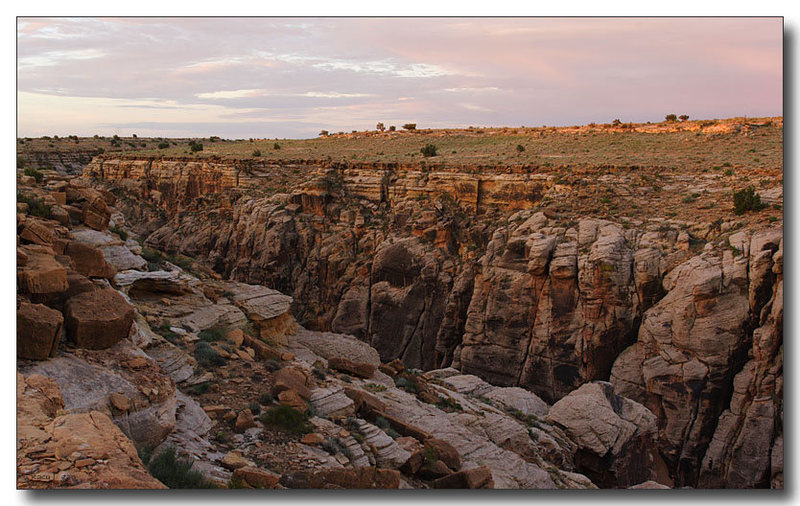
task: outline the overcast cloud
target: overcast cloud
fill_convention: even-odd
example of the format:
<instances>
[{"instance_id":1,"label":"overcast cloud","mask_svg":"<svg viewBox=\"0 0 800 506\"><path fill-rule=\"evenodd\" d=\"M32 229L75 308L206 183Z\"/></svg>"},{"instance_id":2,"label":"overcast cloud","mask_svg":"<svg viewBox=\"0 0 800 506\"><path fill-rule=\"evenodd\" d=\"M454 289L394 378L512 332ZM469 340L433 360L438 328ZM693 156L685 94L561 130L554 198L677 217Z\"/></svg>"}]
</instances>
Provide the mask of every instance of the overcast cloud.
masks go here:
<instances>
[{"instance_id":1,"label":"overcast cloud","mask_svg":"<svg viewBox=\"0 0 800 506\"><path fill-rule=\"evenodd\" d=\"M313 137L321 130L371 130L379 120L387 125L415 122L421 127L569 125L612 121L659 121L666 113L687 114L694 118L782 115L782 27L781 18L550 19L534 18L356 18L109 18L20 18L18 22L18 135L102 135L262 137Z\"/></svg>"}]
</instances>

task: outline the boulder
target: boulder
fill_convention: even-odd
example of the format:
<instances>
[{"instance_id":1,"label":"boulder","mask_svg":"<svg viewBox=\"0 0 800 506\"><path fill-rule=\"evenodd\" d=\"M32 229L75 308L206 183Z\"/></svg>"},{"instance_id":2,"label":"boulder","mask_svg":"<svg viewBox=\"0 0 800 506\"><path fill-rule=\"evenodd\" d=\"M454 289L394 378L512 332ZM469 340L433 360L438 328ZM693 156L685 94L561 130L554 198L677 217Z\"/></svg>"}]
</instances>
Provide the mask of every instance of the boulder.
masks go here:
<instances>
[{"instance_id":1,"label":"boulder","mask_svg":"<svg viewBox=\"0 0 800 506\"><path fill-rule=\"evenodd\" d=\"M53 228L41 220L37 220L29 217L24 223L19 233L19 238L23 241L30 243L49 246L52 245L54 238Z\"/></svg>"},{"instance_id":2,"label":"boulder","mask_svg":"<svg viewBox=\"0 0 800 506\"><path fill-rule=\"evenodd\" d=\"M71 298L67 301L65 309L67 336L79 347L91 349L102 349L110 347L128 336L134 319L135 309L118 292L112 289L101 289L82 293Z\"/></svg>"},{"instance_id":3,"label":"boulder","mask_svg":"<svg viewBox=\"0 0 800 506\"><path fill-rule=\"evenodd\" d=\"M233 478L240 479L252 487L260 489L274 489L280 479L280 475L267 470L256 467L245 466L237 469L233 472Z\"/></svg>"},{"instance_id":4,"label":"boulder","mask_svg":"<svg viewBox=\"0 0 800 506\"><path fill-rule=\"evenodd\" d=\"M222 466L230 470L234 470L246 467L256 467L254 463L245 457L238 451L230 451L222 458L220 462Z\"/></svg>"},{"instance_id":5,"label":"boulder","mask_svg":"<svg viewBox=\"0 0 800 506\"><path fill-rule=\"evenodd\" d=\"M248 429L256 426L253 415L250 409L244 409L237 415L236 420L234 426L234 432L241 433Z\"/></svg>"},{"instance_id":6,"label":"boulder","mask_svg":"<svg viewBox=\"0 0 800 506\"><path fill-rule=\"evenodd\" d=\"M458 471L461 467L461 459L457 450L449 443L443 440L432 438L428 438L424 442L425 451L431 452L449 468L454 471Z\"/></svg>"},{"instance_id":7,"label":"boulder","mask_svg":"<svg viewBox=\"0 0 800 506\"><path fill-rule=\"evenodd\" d=\"M330 368L362 378L370 378L374 375L376 368L374 364L355 362L347 358L333 357L328 360L328 364Z\"/></svg>"},{"instance_id":8,"label":"boulder","mask_svg":"<svg viewBox=\"0 0 800 506\"><path fill-rule=\"evenodd\" d=\"M102 251L92 246L72 240L68 242L65 249L65 255L69 256L72 260L75 270L79 273L89 277L113 278L115 273L114 268L106 262Z\"/></svg>"},{"instance_id":9,"label":"boulder","mask_svg":"<svg viewBox=\"0 0 800 506\"><path fill-rule=\"evenodd\" d=\"M17 358L44 360L55 356L61 336L61 332L63 324L63 317L61 313L40 304L33 304L22 302L17 311Z\"/></svg>"},{"instance_id":10,"label":"boulder","mask_svg":"<svg viewBox=\"0 0 800 506\"><path fill-rule=\"evenodd\" d=\"M110 219L111 212L105 200L101 197L96 197L83 203L81 220L85 225L95 230L101 231L107 229Z\"/></svg>"},{"instance_id":11,"label":"boulder","mask_svg":"<svg viewBox=\"0 0 800 506\"><path fill-rule=\"evenodd\" d=\"M292 390L304 399L308 400L311 395L311 391L307 385L309 380L305 373L296 368L286 367L275 372L272 377L273 385L271 391L272 395L276 395L285 390Z\"/></svg>"},{"instance_id":12,"label":"boulder","mask_svg":"<svg viewBox=\"0 0 800 506\"><path fill-rule=\"evenodd\" d=\"M647 408L629 399L616 395L612 385L606 382L595 382L585 384L557 402L548 412L547 421L563 428L567 434L578 446L576 461L579 470L599 486L612 487L627 487L655 477L654 461L657 454L655 450L656 418Z\"/></svg>"},{"instance_id":13,"label":"boulder","mask_svg":"<svg viewBox=\"0 0 800 506\"><path fill-rule=\"evenodd\" d=\"M494 488L494 484L491 469L486 466L479 467L463 470L438 479L434 480L433 484L433 488L444 489L490 489Z\"/></svg>"},{"instance_id":14,"label":"boulder","mask_svg":"<svg viewBox=\"0 0 800 506\"><path fill-rule=\"evenodd\" d=\"M65 291L68 287L66 268L56 260L52 249L41 246L30 245L18 248L26 257L25 263L18 268L17 275L18 288L22 293L31 294L51 294Z\"/></svg>"}]
</instances>

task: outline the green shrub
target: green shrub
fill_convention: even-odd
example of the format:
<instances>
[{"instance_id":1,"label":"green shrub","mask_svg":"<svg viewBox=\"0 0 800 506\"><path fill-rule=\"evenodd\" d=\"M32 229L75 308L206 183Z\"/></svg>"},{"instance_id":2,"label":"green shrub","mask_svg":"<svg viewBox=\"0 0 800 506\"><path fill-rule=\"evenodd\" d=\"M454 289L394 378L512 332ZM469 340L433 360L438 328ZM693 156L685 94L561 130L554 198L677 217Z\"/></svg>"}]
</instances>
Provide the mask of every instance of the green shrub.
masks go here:
<instances>
[{"instance_id":1,"label":"green shrub","mask_svg":"<svg viewBox=\"0 0 800 506\"><path fill-rule=\"evenodd\" d=\"M463 411L463 407L457 402L443 396L439 396L439 400L437 401L436 406L440 409L447 412Z\"/></svg>"},{"instance_id":2,"label":"green shrub","mask_svg":"<svg viewBox=\"0 0 800 506\"><path fill-rule=\"evenodd\" d=\"M243 479L239 477L232 476L227 484L227 489L244 489L249 488L245 483Z\"/></svg>"},{"instance_id":3,"label":"green shrub","mask_svg":"<svg viewBox=\"0 0 800 506\"><path fill-rule=\"evenodd\" d=\"M163 141L158 144L158 149L165 149L169 148L170 145L169 142Z\"/></svg>"},{"instance_id":4,"label":"green shrub","mask_svg":"<svg viewBox=\"0 0 800 506\"><path fill-rule=\"evenodd\" d=\"M391 426L389 422L385 418L381 416L377 416L375 419L375 425L385 432L389 436L393 439L396 439L399 435Z\"/></svg>"},{"instance_id":5,"label":"green shrub","mask_svg":"<svg viewBox=\"0 0 800 506\"><path fill-rule=\"evenodd\" d=\"M41 183L44 177L43 173L36 169L31 167L29 167L24 169L24 175L34 177L34 178L37 183Z\"/></svg>"},{"instance_id":6,"label":"green shrub","mask_svg":"<svg viewBox=\"0 0 800 506\"><path fill-rule=\"evenodd\" d=\"M177 458L175 447L168 447L156 456L151 458L147 464L148 469L153 476L160 481L170 489L193 489L216 488L213 483L206 479L202 473L192 469L193 461L188 458Z\"/></svg>"},{"instance_id":7,"label":"green shrub","mask_svg":"<svg viewBox=\"0 0 800 506\"><path fill-rule=\"evenodd\" d=\"M349 459L353 458L350 450L343 442L340 438L336 437L326 437L325 441L321 445L322 449L332 455L337 455L335 454L340 453Z\"/></svg>"},{"instance_id":8,"label":"green shrub","mask_svg":"<svg viewBox=\"0 0 800 506\"><path fill-rule=\"evenodd\" d=\"M188 387L186 390L189 394L194 395L201 395L207 393L210 388L210 382L204 382Z\"/></svg>"},{"instance_id":9,"label":"green shrub","mask_svg":"<svg viewBox=\"0 0 800 506\"><path fill-rule=\"evenodd\" d=\"M673 122L678 120L676 119L678 119L676 114L669 114L665 116L665 120L669 122Z\"/></svg>"},{"instance_id":10,"label":"green shrub","mask_svg":"<svg viewBox=\"0 0 800 506\"><path fill-rule=\"evenodd\" d=\"M280 150L281 148L280 144L276 142L275 142L273 146L273 149L276 150Z\"/></svg>"},{"instance_id":11,"label":"green shrub","mask_svg":"<svg viewBox=\"0 0 800 506\"><path fill-rule=\"evenodd\" d=\"M28 211L31 215L43 218L47 218L50 214L51 210L50 206L46 204L40 199L33 197L29 197L17 191L17 202L27 203L28 207Z\"/></svg>"},{"instance_id":12,"label":"green shrub","mask_svg":"<svg viewBox=\"0 0 800 506\"><path fill-rule=\"evenodd\" d=\"M260 395L258 399L258 402L262 405L266 406L271 404L274 402L274 398L272 394L268 392L265 392Z\"/></svg>"},{"instance_id":13,"label":"green shrub","mask_svg":"<svg viewBox=\"0 0 800 506\"><path fill-rule=\"evenodd\" d=\"M227 331L224 327L212 327L212 328L204 330L198 333L198 336L201 341L210 342L215 342L226 339Z\"/></svg>"},{"instance_id":14,"label":"green shrub","mask_svg":"<svg viewBox=\"0 0 800 506\"><path fill-rule=\"evenodd\" d=\"M261 412L261 408L259 403L255 401L254 401L250 403L248 407L254 416L258 416Z\"/></svg>"},{"instance_id":15,"label":"green shrub","mask_svg":"<svg viewBox=\"0 0 800 506\"><path fill-rule=\"evenodd\" d=\"M428 144L421 148L420 151L425 157L432 157L437 155L437 150L435 145L432 144Z\"/></svg>"},{"instance_id":16,"label":"green shrub","mask_svg":"<svg viewBox=\"0 0 800 506\"><path fill-rule=\"evenodd\" d=\"M128 233L126 231L115 225L114 227L109 227L109 231L116 234L120 237L121 240L126 241L128 237Z\"/></svg>"},{"instance_id":17,"label":"green shrub","mask_svg":"<svg viewBox=\"0 0 800 506\"><path fill-rule=\"evenodd\" d=\"M149 263L160 265L164 260L164 256L160 251L147 247L142 248L141 256Z\"/></svg>"},{"instance_id":18,"label":"green shrub","mask_svg":"<svg viewBox=\"0 0 800 506\"><path fill-rule=\"evenodd\" d=\"M758 211L766 207L761 201L760 196L754 192L756 191L751 185L745 189L733 192L734 206L734 211L736 215L741 215L748 211Z\"/></svg>"},{"instance_id":19,"label":"green shrub","mask_svg":"<svg viewBox=\"0 0 800 506\"><path fill-rule=\"evenodd\" d=\"M201 143L196 143L195 141L191 141L189 145L191 153L202 151L203 151L203 144Z\"/></svg>"},{"instance_id":20,"label":"green shrub","mask_svg":"<svg viewBox=\"0 0 800 506\"><path fill-rule=\"evenodd\" d=\"M525 151L525 147L523 145L519 144L518 144L516 148L516 151L519 153L521 153Z\"/></svg>"},{"instance_id":21,"label":"green shrub","mask_svg":"<svg viewBox=\"0 0 800 506\"><path fill-rule=\"evenodd\" d=\"M395 378L395 384L397 387L402 389L409 393L414 394L418 392L418 386L417 382L411 379L404 377Z\"/></svg>"},{"instance_id":22,"label":"green shrub","mask_svg":"<svg viewBox=\"0 0 800 506\"><path fill-rule=\"evenodd\" d=\"M194 355L199 365L204 368L209 368L215 366L223 366L227 361L205 341L199 341L195 346Z\"/></svg>"},{"instance_id":23,"label":"green shrub","mask_svg":"<svg viewBox=\"0 0 800 506\"><path fill-rule=\"evenodd\" d=\"M261 155L261 151L259 150L254 150L252 154L253 157L260 157Z\"/></svg>"},{"instance_id":24,"label":"green shrub","mask_svg":"<svg viewBox=\"0 0 800 506\"><path fill-rule=\"evenodd\" d=\"M271 426L279 428L292 434L300 435L312 432L312 426L307 423L308 419L308 415L289 406L282 405L270 408L260 415L259 420L266 426Z\"/></svg>"},{"instance_id":25,"label":"green shrub","mask_svg":"<svg viewBox=\"0 0 800 506\"><path fill-rule=\"evenodd\" d=\"M407 123L402 126L403 129L410 130L416 130L416 123Z\"/></svg>"},{"instance_id":26,"label":"green shrub","mask_svg":"<svg viewBox=\"0 0 800 506\"><path fill-rule=\"evenodd\" d=\"M178 254L174 255L170 255L167 259L169 262L179 267L184 270L189 270L194 262L195 261L191 258L183 255Z\"/></svg>"}]
</instances>

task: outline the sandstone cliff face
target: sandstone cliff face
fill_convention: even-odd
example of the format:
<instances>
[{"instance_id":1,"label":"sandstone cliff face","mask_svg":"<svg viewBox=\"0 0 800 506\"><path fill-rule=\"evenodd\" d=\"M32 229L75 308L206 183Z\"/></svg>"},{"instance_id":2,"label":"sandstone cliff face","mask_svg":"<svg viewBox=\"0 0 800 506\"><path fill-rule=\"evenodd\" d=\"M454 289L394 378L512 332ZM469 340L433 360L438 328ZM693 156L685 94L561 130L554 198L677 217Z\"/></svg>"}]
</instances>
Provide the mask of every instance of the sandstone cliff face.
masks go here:
<instances>
[{"instance_id":1,"label":"sandstone cliff face","mask_svg":"<svg viewBox=\"0 0 800 506\"><path fill-rule=\"evenodd\" d=\"M541 213L532 215L517 226L500 228L494 233L481 262L481 271L475 280L475 290L468 310L460 356L461 370L485 377L498 384L526 386L552 403L587 381L608 378L611 367L618 354L633 341L642 312L658 297L658 282L662 274L662 256L670 253L668 238L657 232L645 233L629 230L607 221L586 219L569 228L556 226Z\"/></svg>"},{"instance_id":2,"label":"sandstone cliff face","mask_svg":"<svg viewBox=\"0 0 800 506\"><path fill-rule=\"evenodd\" d=\"M648 406L660 417L659 432L663 455L681 483L709 487L767 486L771 478L781 479L782 461L777 456L774 471L771 460L772 448L781 446L782 350L782 234L775 229L752 234L741 232L729 237L730 248L722 251L711 248L675 268L663 281L668 294L645 313L636 344L624 352L615 363L611 379L623 394Z\"/></svg>"}]
</instances>

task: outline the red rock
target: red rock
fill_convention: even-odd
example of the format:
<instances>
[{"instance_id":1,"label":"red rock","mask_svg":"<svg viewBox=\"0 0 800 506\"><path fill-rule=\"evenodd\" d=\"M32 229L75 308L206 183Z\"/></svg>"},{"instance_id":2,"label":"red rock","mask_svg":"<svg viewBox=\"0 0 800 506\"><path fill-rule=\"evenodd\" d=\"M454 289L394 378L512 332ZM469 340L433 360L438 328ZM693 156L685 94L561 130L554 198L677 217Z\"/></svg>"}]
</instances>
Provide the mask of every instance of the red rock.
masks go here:
<instances>
[{"instance_id":1,"label":"red rock","mask_svg":"<svg viewBox=\"0 0 800 506\"><path fill-rule=\"evenodd\" d=\"M373 376L376 368L374 365L366 363L355 362L345 358L333 357L328 360L328 364L330 368L356 376L363 378L369 378Z\"/></svg>"},{"instance_id":2,"label":"red rock","mask_svg":"<svg viewBox=\"0 0 800 506\"><path fill-rule=\"evenodd\" d=\"M135 310L119 293L112 289L101 289L82 293L71 298L67 301L65 310L67 335L79 347L91 349L102 349L110 347L128 336L133 322Z\"/></svg>"},{"instance_id":3,"label":"red rock","mask_svg":"<svg viewBox=\"0 0 800 506\"><path fill-rule=\"evenodd\" d=\"M130 399L126 396L122 394L117 393L113 393L109 395L109 400L112 406L118 410L125 412L129 410L131 406L129 405L131 404Z\"/></svg>"},{"instance_id":4,"label":"red rock","mask_svg":"<svg viewBox=\"0 0 800 506\"><path fill-rule=\"evenodd\" d=\"M19 234L20 238L25 242L43 245L52 245L54 238L53 228L39 220L28 218L25 222Z\"/></svg>"},{"instance_id":5,"label":"red rock","mask_svg":"<svg viewBox=\"0 0 800 506\"><path fill-rule=\"evenodd\" d=\"M438 479L433 482L433 487L441 489L476 489L485 488L489 489L494 488L493 477L490 468L484 466L460 471Z\"/></svg>"},{"instance_id":6,"label":"red rock","mask_svg":"<svg viewBox=\"0 0 800 506\"><path fill-rule=\"evenodd\" d=\"M17 356L21 358L39 360L44 360L54 356L58 347L63 323L63 317L61 313L40 304L22 303L17 311Z\"/></svg>"},{"instance_id":7,"label":"red rock","mask_svg":"<svg viewBox=\"0 0 800 506\"><path fill-rule=\"evenodd\" d=\"M305 400L310 399L310 390L307 385L308 383L308 377L301 371L294 368L286 367L275 372L272 377L273 385L271 392L274 396L285 390L292 390Z\"/></svg>"},{"instance_id":8,"label":"red rock","mask_svg":"<svg viewBox=\"0 0 800 506\"><path fill-rule=\"evenodd\" d=\"M410 436L422 442L430 438L431 435L419 428L398 418L397 418L386 413L381 414L390 424L392 428L402 435L406 436Z\"/></svg>"},{"instance_id":9,"label":"red rock","mask_svg":"<svg viewBox=\"0 0 800 506\"><path fill-rule=\"evenodd\" d=\"M292 390L283 390L277 395L280 404L292 407L298 410L303 411L307 409L307 405L305 401L296 391Z\"/></svg>"},{"instance_id":10,"label":"red rock","mask_svg":"<svg viewBox=\"0 0 800 506\"><path fill-rule=\"evenodd\" d=\"M440 460L436 460L430 465L424 465L418 469L416 476L422 479L429 480L435 480L453 473L453 472L445 463Z\"/></svg>"},{"instance_id":11,"label":"red rock","mask_svg":"<svg viewBox=\"0 0 800 506\"><path fill-rule=\"evenodd\" d=\"M115 269L105 261L104 254L100 249L93 246L75 241L71 241L66 245L65 254L71 258L77 272L86 276L92 277L113 278L115 273Z\"/></svg>"},{"instance_id":12,"label":"red rock","mask_svg":"<svg viewBox=\"0 0 800 506\"><path fill-rule=\"evenodd\" d=\"M255 423L253 415L250 409L245 409L239 413L236 419L234 426L234 432L239 433L243 432L250 428L255 427Z\"/></svg>"},{"instance_id":13,"label":"red rock","mask_svg":"<svg viewBox=\"0 0 800 506\"><path fill-rule=\"evenodd\" d=\"M107 227L110 220L110 210L104 199L101 197L95 197L94 199L88 200L85 202L82 208L82 222L89 227L99 231L105 230Z\"/></svg>"},{"instance_id":14,"label":"red rock","mask_svg":"<svg viewBox=\"0 0 800 506\"><path fill-rule=\"evenodd\" d=\"M400 474L397 470L381 469L373 467L359 467L351 469L324 469L293 472L282 476L280 482L288 488L314 489L331 488L356 489L366 489L370 488L381 489L394 489L399 488L400 480Z\"/></svg>"},{"instance_id":15,"label":"red rock","mask_svg":"<svg viewBox=\"0 0 800 506\"><path fill-rule=\"evenodd\" d=\"M394 376L404 371L406 367L400 359L396 359L386 364L381 364L379 367L380 371L390 376Z\"/></svg>"},{"instance_id":16,"label":"red rock","mask_svg":"<svg viewBox=\"0 0 800 506\"><path fill-rule=\"evenodd\" d=\"M68 288L67 281L67 272L63 265L57 262L51 249L43 246L30 245L20 248L27 257L25 264L18 269L17 278L19 292L30 294L45 294L63 292Z\"/></svg>"},{"instance_id":17,"label":"red rock","mask_svg":"<svg viewBox=\"0 0 800 506\"><path fill-rule=\"evenodd\" d=\"M233 477L242 480L254 488L269 489L274 489L280 479L280 475L267 470L249 466L245 466L237 469L233 473Z\"/></svg>"},{"instance_id":18,"label":"red rock","mask_svg":"<svg viewBox=\"0 0 800 506\"><path fill-rule=\"evenodd\" d=\"M413 475L417 473L424 463L425 459L423 451L417 451L412 453L406 462L402 464L399 468L400 471L409 475Z\"/></svg>"},{"instance_id":19,"label":"red rock","mask_svg":"<svg viewBox=\"0 0 800 506\"><path fill-rule=\"evenodd\" d=\"M54 198L55 202L59 205L65 205L66 203L66 193L64 192L52 192L50 195Z\"/></svg>"},{"instance_id":20,"label":"red rock","mask_svg":"<svg viewBox=\"0 0 800 506\"><path fill-rule=\"evenodd\" d=\"M240 329L233 329L227 333L227 339L235 344L237 347L242 345L244 341L244 332Z\"/></svg>"},{"instance_id":21,"label":"red rock","mask_svg":"<svg viewBox=\"0 0 800 506\"><path fill-rule=\"evenodd\" d=\"M454 471L458 471L461 466L461 460L458 451L449 443L443 440L433 438L429 438L424 441L425 448L433 451L436 455L438 459L445 463L448 467Z\"/></svg>"},{"instance_id":22,"label":"red rock","mask_svg":"<svg viewBox=\"0 0 800 506\"><path fill-rule=\"evenodd\" d=\"M303 436L301 440L301 443L309 445L317 445L322 443L325 439L321 434L315 433L311 433Z\"/></svg>"}]
</instances>

